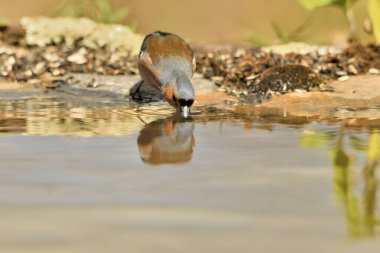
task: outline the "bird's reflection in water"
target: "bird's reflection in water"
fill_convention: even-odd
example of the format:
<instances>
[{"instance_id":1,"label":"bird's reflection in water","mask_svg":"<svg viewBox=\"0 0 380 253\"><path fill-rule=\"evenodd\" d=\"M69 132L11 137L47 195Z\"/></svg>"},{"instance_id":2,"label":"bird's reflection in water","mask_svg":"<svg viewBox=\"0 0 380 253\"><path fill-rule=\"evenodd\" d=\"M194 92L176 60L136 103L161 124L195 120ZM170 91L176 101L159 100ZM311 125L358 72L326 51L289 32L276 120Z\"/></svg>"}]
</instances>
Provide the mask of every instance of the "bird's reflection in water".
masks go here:
<instances>
[{"instance_id":1,"label":"bird's reflection in water","mask_svg":"<svg viewBox=\"0 0 380 253\"><path fill-rule=\"evenodd\" d=\"M164 164L185 163L191 160L193 151L195 144L195 139L193 135L194 129L194 121L190 118L185 119L177 117L170 117L154 121L148 124L141 130L137 141L141 158L145 162L151 164Z\"/></svg>"}]
</instances>

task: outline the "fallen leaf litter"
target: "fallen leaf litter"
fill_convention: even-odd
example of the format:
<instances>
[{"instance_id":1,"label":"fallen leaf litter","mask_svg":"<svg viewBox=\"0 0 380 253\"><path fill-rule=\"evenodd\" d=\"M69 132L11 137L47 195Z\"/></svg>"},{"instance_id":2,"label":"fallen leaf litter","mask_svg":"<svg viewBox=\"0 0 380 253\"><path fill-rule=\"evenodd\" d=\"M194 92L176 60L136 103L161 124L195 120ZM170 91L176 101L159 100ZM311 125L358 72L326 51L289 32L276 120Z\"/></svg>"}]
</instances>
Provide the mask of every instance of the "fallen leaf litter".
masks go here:
<instances>
[{"instance_id":1,"label":"fallen leaf litter","mask_svg":"<svg viewBox=\"0 0 380 253\"><path fill-rule=\"evenodd\" d=\"M324 50L314 50L303 54L299 53L280 54L258 48L250 47L231 48L227 50L205 50L200 46L195 47L197 67L196 72L205 78L213 81L220 90L239 97L246 101L259 101L272 95L292 91L304 92L316 89L323 90L323 82L330 79L347 80L351 75L368 74L376 75L380 74L380 45L370 45L352 44L346 48L339 51L331 52ZM55 43L51 41L41 46L37 46L32 43L25 42L25 38L10 39L4 31L0 43L0 79L15 82L27 82L39 87L53 88L55 83L65 83L64 76L68 73L95 73L101 75L138 75L136 64L136 54L130 50L116 48L111 46L89 47L82 43L64 43L63 39Z\"/></svg>"}]
</instances>

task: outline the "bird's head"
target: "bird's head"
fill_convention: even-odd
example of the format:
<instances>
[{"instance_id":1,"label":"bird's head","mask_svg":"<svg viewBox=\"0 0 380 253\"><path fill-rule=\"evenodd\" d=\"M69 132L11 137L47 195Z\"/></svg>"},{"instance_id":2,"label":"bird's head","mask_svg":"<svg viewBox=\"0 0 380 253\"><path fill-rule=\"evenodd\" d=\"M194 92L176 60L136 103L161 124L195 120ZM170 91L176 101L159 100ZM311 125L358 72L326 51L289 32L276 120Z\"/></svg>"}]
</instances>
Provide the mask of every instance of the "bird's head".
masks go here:
<instances>
[{"instance_id":1,"label":"bird's head","mask_svg":"<svg viewBox=\"0 0 380 253\"><path fill-rule=\"evenodd\" d=\"M175 78L170 82L164 85L162 89L165 97L169 104L171 105L181 112L184 117L187 118L190 112L190 108L194 102L195 94L193 86L189 78L180 76Z\"/></svg>"}]
</instances>

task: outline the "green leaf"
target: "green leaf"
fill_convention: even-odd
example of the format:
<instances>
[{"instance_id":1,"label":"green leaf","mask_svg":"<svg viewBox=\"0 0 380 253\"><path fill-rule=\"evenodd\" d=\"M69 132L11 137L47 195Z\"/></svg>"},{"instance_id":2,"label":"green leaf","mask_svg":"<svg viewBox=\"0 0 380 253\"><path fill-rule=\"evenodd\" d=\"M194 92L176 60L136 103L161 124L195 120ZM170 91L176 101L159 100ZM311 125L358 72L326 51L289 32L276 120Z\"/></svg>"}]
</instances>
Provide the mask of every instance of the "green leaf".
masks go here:
<instances>
[{"instance_id":1,"label":"green leaf","mask_svg":"<svg viewBox=\"0 0 380 253\"><path fill-rule=\"evenodd\" d=\"M269 37L268 36L257 34L259 35L251 35L246 38L246 41L253 44L257 46L266 46L271 44L271 41Z\"/></svg>"},{"instance_id":2,"label":"green leaf","mask_svg":"<svg viewBox=\"0 0 380 253\"><path fill-rule=\"evenodd\" d=\"M271 24L272 29L274 30L277 38L281 41L283 41L285 38L285 36L281 28L276 22L272 21ZM286 43L285 41L284 43Z\"/></svg>"},{"instance_id":3,"label":"green leaf","mask_svg":"<svg viewBox=\"0 0 380 253\"><path fill-rule=\"evenodd\" d=\"M290 41L294 41L299 40L310 25L311 23L311 19L309 18L306 20L297 27L290 33L289 33L288 37L290 38Z\"/></svg>"},{"instance_id":4,"label":"green leaf","mask_svg":"<svg viewBox=\"0 0 380 253\"><path fill-rule=\"evenodd\" d=\"M0 26L8 26L10 24L10 20L5 18L1 18L0 16Z\"/></svg>"},{"instance_id":5,"label":"green leaf","mask_svg":"<svg viewBox=\"0 0 380 253\"><path fill-rule=\"evenodd\" d=\"M319 7L327 6L332 4L337 1L335 0L298 0L298 1L304 8L308 10L312 10Z\"/></svg>"},{"instance_id":6,"label":"green leaf","mask_svg":"<svg viewBox=\"0 0 380 253\"><path fill-rule=\"evenodd\" d=\"M353 4L354 1L357 1L355 0L334 0L333 3L333 4L338 6L341 7L346 7L352 4Z\"/></svg>"},{"instance_id":7,"label":"green leaf","mask_svg":"<svg viewBox=\"0 0 380 253\"><path fill-rule=\"evenodd\" d=\"M368 0L368 11L370 18L372 22L374 35L377 42L380 43L380 0Z\"/></svg>"},{"instance_id":8,"label":"green leaf","mask_svg":"<svg viewBox=\"0 0 380 253\"><path fill-rule=\"evenodd\" d=\"M332 5L338 6L342 8L345 8L350 6L355 2L358 0L298 0L298 1L304 8L308 10L312 10L316 8L321 7Z\"/></svg>"}]
</instances>

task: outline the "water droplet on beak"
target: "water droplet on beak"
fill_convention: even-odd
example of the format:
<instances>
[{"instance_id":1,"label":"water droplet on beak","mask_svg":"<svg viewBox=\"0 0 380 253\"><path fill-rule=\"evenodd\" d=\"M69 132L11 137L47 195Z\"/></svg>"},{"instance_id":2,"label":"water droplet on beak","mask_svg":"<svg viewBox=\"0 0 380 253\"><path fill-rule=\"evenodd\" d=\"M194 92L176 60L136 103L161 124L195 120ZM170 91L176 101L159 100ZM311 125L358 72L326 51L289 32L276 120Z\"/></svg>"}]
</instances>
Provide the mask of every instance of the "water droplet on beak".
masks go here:
<instances>
[{"instance_id":1,"label":"water droplet on beak","mask_svg":"<svg viewBox=\"0 0 380 253\"><path fill-rule=\"evenodd\" d=\"M182 116L185 118L189 117L190 113L190 108L188 106L185 106L181 107Z\"/></svg>"}]
</instances>

